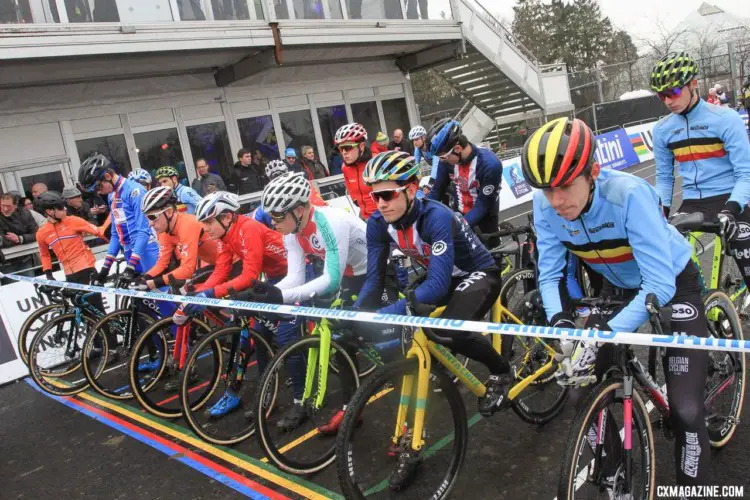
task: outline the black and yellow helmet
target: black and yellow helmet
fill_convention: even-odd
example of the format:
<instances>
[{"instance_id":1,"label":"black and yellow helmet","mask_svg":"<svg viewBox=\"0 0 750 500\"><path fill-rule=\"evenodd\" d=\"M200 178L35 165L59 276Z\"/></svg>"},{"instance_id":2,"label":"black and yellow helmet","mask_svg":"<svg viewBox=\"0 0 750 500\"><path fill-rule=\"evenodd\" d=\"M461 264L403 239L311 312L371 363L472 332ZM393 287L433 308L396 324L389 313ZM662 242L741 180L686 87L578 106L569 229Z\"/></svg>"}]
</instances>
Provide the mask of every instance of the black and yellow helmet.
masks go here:
<instances>
[{"instance_id":1,"label":"black and yellow helmet","mask_svg":"<svg viewBox=\"0 0 750 500\"><path fill-rule=\"evenodd\" d=\"M685 86L697 77L698 70L698 66L696 61L685 51L675 52L670 53L661 58L653 67L650 79L650 86L653 91L657 92L661 92L668 89L681 88Z\"/></svg>"},{"instance_id":2,"label":"black and yellow helmet","mask_svg":"<svg viewBox=\"0 0 750 500\"><path fill-rule=\"evenodd\" d=\"M564 117L550 121L534 132L525 143L521 157L523 175L526 181L531 185L537 188L553 188L567 185L574 181L580 175L589 171L597 145L593 131L580 119L569 119Z\"/></svg>"}]
</instances>

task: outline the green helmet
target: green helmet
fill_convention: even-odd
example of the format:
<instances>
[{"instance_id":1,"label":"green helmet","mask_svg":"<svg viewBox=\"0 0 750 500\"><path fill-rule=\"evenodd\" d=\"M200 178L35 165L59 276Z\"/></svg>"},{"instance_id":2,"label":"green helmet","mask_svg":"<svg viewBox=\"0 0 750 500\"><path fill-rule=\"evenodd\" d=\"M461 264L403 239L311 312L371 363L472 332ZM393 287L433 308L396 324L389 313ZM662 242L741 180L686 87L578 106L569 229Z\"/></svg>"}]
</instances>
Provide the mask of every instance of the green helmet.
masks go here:
<instances>
[{"instance_id":1,"label":"green helmet","mask_svg":"<svg viewBox=\"0 0 750 500\"><path fill-rule=\"evenodd\" d=\"M660 59L653 67L650 79L650 86L653 91L657 92L661 92L667 89L682 88L692 81L697 76L698 70L698 66L695 60L686 52L682 51L678 53L674 52L668 54Z\"/></svg>"},{"instance_id":2,"label":"green helmet","mask_svg":"<svg viewBox=\"0 0 750 500\"><path fill-rule=\"evenodd\" d=\"M371 185L378 182L393 181L403 184L419 179L420 175L420 168L415 162L414 157L408 153L399 151L387 151L379 154L368 161L363 173L363 179L366 184Z\"/></svg>"},{"instance_id":3,"label":"green helmet","mask_svg":"<svg viewBox=\"0 0 750 500\"><path fill-rule=\"evenodd\" d=\"M162 166L156 171L155 177L157 180L161 178L167 177L171 178L173 176L179 177L179 173L178 173L177 169L171 166Z\"/></svg>"}]
</instances>

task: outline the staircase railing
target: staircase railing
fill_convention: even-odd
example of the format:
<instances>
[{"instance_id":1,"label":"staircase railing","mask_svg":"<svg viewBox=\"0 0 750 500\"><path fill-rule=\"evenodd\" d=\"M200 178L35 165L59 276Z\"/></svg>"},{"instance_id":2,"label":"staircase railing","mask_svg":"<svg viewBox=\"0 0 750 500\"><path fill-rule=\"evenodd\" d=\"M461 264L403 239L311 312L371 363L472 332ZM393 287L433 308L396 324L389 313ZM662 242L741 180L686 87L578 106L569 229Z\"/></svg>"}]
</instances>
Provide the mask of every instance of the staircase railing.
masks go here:
<instances>
[{"instance_id":1,"label":"staircase railing","mask_svg":"<svg viewBox=\"0 0 750 500\"><path fill-rule=\"evenodd\" d=\"M538 60L531 51L526 48L508 29L504 27L498 19L477 0L467 0L468 3L475 5L488 23L500 37L504 38L519 49L528 60L534 65L538 67L540 64Z\"/></svg>"}]
</instances>

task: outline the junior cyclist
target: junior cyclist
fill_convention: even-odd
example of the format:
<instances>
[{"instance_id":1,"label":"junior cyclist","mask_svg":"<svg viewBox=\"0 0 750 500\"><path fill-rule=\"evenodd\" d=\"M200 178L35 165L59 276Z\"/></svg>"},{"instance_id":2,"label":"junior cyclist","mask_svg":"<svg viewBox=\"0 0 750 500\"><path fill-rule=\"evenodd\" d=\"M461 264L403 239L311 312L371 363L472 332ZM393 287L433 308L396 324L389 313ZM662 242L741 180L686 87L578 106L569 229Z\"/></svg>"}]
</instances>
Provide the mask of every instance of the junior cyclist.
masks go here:
<instances>
[{"instance_id":1,"label":"junior cyclist","mask_svg":"<svg viewBox=\"0 0 750 500\"><path fill-rule=\"evenodd\" d=\"M346 189L353 202L358 206L361 218L366 221L373 212L377 210L376 205L369 195L371 188L365 184L362 177L367 163L373 156L367 142L367 132L363 125L356 123L350 123L339 128L335 134L334 143L341 155L343 160L342 170Z\"/></svg>"},{"instance_id":2,"label":"junior cyclist","mask_svg":"<svg viewBox=\"0 0 750 500\"><path fill-rule=\"evenodd\" d=\"M746 208L750 199L750 146L742 118L733 109L709 104L699 97L696 80L698 69L696 61L685 52L667 54L655 64L651 76L651 87L672 113L658 122L653 130L653 142L656 165L656 187L664 207L665 215L669 214L672 203L674 183L674 162L677 162L680 175L683 179L681 212L699 212L712 217L718 216L726 228L725 232L732 245L737 264L746 282L750 286L750 215Z\"/></svg>"},{"instance_id":3,"label":"junior cyclist","mask_svg":"<svg viewBox=\"0 0 750 500\"><path fill-rule=\"evenodd\" d=\"M139 168L135 168L129 173L127 177L129 180L133 180L139 183L144 186L147 190L151 189L152 179L151 175L145 169Z\"/></svg>"},{"instance_id":4,"label":"junior cyclist","mask_svg":"<svg viewBox=\"0 0 750 500\"><path fill-rule=\"evenodd\" d=\"M578 119L559 118L542 126L526 142L522 155L522 170L526 181L537 189L533 200L534 222L537 234L539 287L547 317L553 327L576 328L567 305L566 288L561 285L566 271L566 256L569 250L604 277L605 285L601 294L625 301L626 305L617 310L592 312L586 326L609 331L635 332L648 318L646 296L655 293L661 306L671 303L684 305L696 312L694 317L672 317L672 330L700 337L706 337L706 321L697 269L691 260L691 245L664 219L656 192L644 179L625 173L601 169L594 159L596 144L595 135L584 122ZM664 362L667 387L676 437L675 456L678 483L684 485L705 484L709 479L710 448L705 422L704 389L707 376L708 354L704 351L668 348ZM600 347L593 343L581 342L573 356L571 369L558 375L560 381L570 385L584 385L599 379L611 365L615 346L609 342ZM619 449L606 451L610 454L608 468L614 476L619 458ZM615 434L614 439L618 438L615 425L607 425ZM696 438L700 446L692 444Z\"/></svg>"},{"instance_id":5,"label":"junior cyclist","mask_svg":"<svg viewBox=\"0 0 750 500\"><path fill-rule=\"evenodd\" d=\"M155 178L160 185L172 188L175 192L178 202L178 211L185 211L189 214L194 214L198 204L202 199L200 195L193 189L184 185L179 182L179 174L176 168L169 166L163 166L156 171Z\"/></svg>"}]
</instances>

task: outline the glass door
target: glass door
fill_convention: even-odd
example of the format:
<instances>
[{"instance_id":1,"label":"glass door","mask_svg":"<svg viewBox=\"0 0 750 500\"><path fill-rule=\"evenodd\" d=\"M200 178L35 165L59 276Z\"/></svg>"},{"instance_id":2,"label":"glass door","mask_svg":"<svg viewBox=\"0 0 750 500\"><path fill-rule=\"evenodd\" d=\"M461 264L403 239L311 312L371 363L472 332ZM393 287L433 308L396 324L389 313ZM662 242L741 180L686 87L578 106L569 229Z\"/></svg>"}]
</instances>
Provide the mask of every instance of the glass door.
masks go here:
<instances>
[{"instance_id":1,"label":"glass door","mask_svg":"<svg viewBox=\"0 0 750 500\"><path fill-rule=\"evenodd\" d=\"M62 192L65 182L64 164L63 163L49 165L22 169L14 172L17 185L25 196L31 197L32 187L34 184L41 183L45 184L48 190Z\"/></svg>"}]
</instances>

